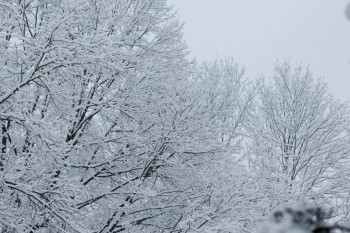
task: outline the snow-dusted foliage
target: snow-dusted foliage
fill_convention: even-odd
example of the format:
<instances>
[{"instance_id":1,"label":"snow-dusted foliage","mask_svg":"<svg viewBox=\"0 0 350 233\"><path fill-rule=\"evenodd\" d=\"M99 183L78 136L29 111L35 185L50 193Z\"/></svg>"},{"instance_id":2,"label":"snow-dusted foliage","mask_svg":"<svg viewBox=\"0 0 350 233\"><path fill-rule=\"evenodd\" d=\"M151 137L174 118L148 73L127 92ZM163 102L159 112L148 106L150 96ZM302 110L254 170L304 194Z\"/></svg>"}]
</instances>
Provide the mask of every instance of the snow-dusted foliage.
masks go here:
<instances>
[{"instance_id":1,"label":"snow-dusted foliage","mask_svg":"<svg viewBox=\"0 0 350 233\"><path fill-rule=\"evenodd\" d=\"M181 37L181 25L164 0L55 0L13 1L0 2L0 81L1 154L0 159L0 228L7 232L206 232L205 228L217 229L217 224L238 212L241 217L248 214L242 211L247 190L244 172L233 172L231 176L219 167L211 170L221 157L229 156L238 150L242 123L246 117L252 98L241 69L229 60L208 65L193 70L191 65L185 58L187 51ZM240 168L232 161L232 169Z\"/></svg>"},{"instance_id":2,"label":"snow-dusted foliage","mask_svg":"<svg viewBox=\"0 0 350 233\"><path fill-rule=\"evenodd\" d=\"M292 207L288 207L281 210L276 210L272 212L269 222L263 225L258 228L258 233L314 233L312 232L319 233L324 232L329 233L328 229L338 229L335 227L330 225L326 225L326 219L330 217L331 212L325 210L318 206L307 203L301 203L297 205Z\"/></svg>"},{"instance_id":3,"label":"snow-dusted foliage","mask_svg":"<svg viewBox=\"0 0 350 233\"><path fill-rule=\"evenodd\" d=\"M309 70L301 66L293 68L287 63L277 64L275 68L275 74L271 84L262 84L258 96L256 109L247 127L250 136L249 149L247 157L251 171L256 174L256 178L261 187L261 192L270 197L270 203L266 210L270 210L282 204L305 200L313 200L320 203L324 206L330 205L335 207L337 218L346 217L349 211L348 198L349 183L348 179L349 175L348 163L349 159L349 135L347 130L349 125L349 104L334 100L328 92L326 84L313 78Z\"/></svg>"}]
</instances>

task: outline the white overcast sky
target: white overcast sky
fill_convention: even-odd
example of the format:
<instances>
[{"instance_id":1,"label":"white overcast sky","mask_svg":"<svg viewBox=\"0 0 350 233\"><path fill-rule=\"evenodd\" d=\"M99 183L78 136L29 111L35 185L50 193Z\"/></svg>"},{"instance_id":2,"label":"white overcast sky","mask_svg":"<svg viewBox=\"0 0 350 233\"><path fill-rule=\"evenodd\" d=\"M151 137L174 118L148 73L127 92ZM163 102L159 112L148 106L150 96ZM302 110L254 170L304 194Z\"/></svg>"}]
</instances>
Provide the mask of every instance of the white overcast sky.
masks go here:
<instances>
[{"instance_id":1,"label":"white overcast sky","mask_svg":"<svg viewBox=\"0 0 350 233\"><path fill-rule=\"evenodd\" d=\"M177 9L181 20L185 22L184 36L191 52L191 57L196 57L198 61L209 60L231 56L241 65L246 67L247 74L251 79L262 75L269 76L273 73L273 65L277 59L283 60L290 58L293 63L300 62L309 66L315 77L320 77L328 83L330 91L337 98L344 100L350 100L350 22L346 18L344 13L348 0L169 0L171 4Z\"/></svg>"}]
</instances>

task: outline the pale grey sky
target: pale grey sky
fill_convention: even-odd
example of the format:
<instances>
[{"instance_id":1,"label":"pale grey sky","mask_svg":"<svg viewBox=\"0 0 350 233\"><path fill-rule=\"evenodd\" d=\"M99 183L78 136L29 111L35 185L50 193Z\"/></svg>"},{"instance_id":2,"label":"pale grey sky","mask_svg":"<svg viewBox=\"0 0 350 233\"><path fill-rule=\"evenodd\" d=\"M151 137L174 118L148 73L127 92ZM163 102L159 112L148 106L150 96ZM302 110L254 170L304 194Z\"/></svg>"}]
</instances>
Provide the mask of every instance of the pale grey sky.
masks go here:
<instances>
[{"instance_id":1,"label":"pale grey sky","mask_svg":"<svg viewBox=\"0 0 350 233\"><path fill-rule=\"evenodd\" d=\"M251 79L260 75L269 76L273 71L273 65L277 59L291 58L291 61L309 65L314 76L323 78L329 85L330 90L337 99L350 100L350 22L346 18L344 13L348 0L169 0L179 12L181 20L185 22L184 37L191 51L191 56L200 61L208 59L210 60L231 56L240 64L247 68L247 74Z\"/></svg>"}]
</instances>

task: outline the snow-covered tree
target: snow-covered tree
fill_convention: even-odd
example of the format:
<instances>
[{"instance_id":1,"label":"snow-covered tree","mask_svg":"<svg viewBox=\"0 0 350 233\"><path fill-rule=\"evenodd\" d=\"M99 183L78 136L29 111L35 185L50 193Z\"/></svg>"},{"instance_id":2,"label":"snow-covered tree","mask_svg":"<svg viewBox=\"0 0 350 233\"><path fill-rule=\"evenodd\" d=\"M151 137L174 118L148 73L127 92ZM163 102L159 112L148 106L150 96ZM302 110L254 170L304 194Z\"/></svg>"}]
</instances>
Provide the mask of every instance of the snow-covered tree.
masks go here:
<instances>
[{"instance_id":1,"label":"snow-covered tree","mask_svg":"<svg viewBox=\"0 0 350 233\"><path fill-rule=\"evenodd\" d=\"M0 228L5 232L163 232L203 230L205 225L212 227L219 218L227 218L228 206L219 204L225 202L234 207L230 200L238 193L244 195L244 190L227 193L224 198L213 186L213 179L209 181L200 175L210 158L215 160L234 152L239 144L242 124L249 110L252 95L246 92L247 84L239 67L228 61L196 69L185 58L187 51L181 37L181 25L165 0L43 0L23 1L12 0L0 2L0 119L1 123L0 188ZM204 194L209 190L216 191L215 196ZM243 179L237 179L239 185L244 185ZM209 203L206 212L202 203Z\"/></svg>"},{"instance_id":2,"label":"snow-covered tree","mask_svg":"<svg viewBox=\"0 0 350 233\"><path fill-rule=\"evenodd\" d=\"M142 184L161 166L169 166L162 157L171 157L168 147L167 134L171 133L170 125L162 125L161 117L168 103L169 89L174 85L189 64L184 58L186 52L181 37L181 27L165 1L91 1L9 1L1 3L1 25L0 32L1 58L0 117L2 126L1 173L1 223L4 228L21 230L66 231L88 232L92 231L107 232L119 229L126 229L126 225L140 225L160 214L146 208L144 196L152 196ZM134 209L128 207L136 202L141 202ZM161 206L165 209L174 204Z\"/></svg>"},{"instance_id":3,"label":"snow-covered tree","mask_svg":"<svg viewBox=\"0 0 350 233\"><path fill-rule=\"evenodd\" d=\"M195 116L199 119L189 121L198 124L203 136L202 141L207 144L199 144L198 152L192 155L198 157L191 165L191 174L185 180L193 180L197 187L186 209L186 214L181 214L178 223L174 229L183 232L238 232L255 229L252 224L247 227L247 222L255 222L254 205L250 204L255 197L256 189L249 174L243 165L237 162L237 154L241 153L242 127L247 118L252 107L252 102L255 92L254 86L246 80L242 69L229 58L221 61L207 62L196 68L190 79L191 91L186 92L192 96L197 96L196 98L190 97L189 100L193 101L190 112L196 110L188 116ZM185 92L181 96L186 96Z\"/></svg>"},{"instance_id":4,"label":"snow-covered tree","mask_svg":"<svg viewBox=\"0 0 350 233\"><path fill-rule=\"evenodd\" d=\"M337 214L346 217L349 212L347 201L349 189L348 175L349 157L349 134L347 130L349 125L349 104L334 100L328 91L326 84L318 80L313 79L309 69L301 66L292 67L289 62L281 63L276 64L274 77L271 84L262 84L258 94L257 107L250 120L247 129L250 136L247 157L251 171L256 175L257 182L261 185L261 192L271 200L266 207L267 213L276 206L290 202L301 200L314 200L337 207Z\"/></svg>"}]
</instances>

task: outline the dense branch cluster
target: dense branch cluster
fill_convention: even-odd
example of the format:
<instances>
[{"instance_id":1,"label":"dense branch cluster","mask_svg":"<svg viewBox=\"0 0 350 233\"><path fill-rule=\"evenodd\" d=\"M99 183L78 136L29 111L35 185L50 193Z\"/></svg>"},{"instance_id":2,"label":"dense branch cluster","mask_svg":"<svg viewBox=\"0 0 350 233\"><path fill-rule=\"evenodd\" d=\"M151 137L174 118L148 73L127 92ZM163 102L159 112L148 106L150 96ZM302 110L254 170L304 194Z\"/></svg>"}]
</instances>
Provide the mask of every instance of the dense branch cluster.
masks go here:
<instances>
[{"instance_id":1,"label":"dense branch cluster","mask_svg":"<svg viewBox=\"0 0 350 233\"><path fill-rule=\"evenodd\" d=\"M182 26L166 0L10 0L0 2L0 232L174 232L253 232L257 224L265 220L268 213L281 204L309 200L339 207L335 217L339 219L348 219L349 173L346 168L349 163L349 109L347 104L336 101L329 95L325 84L313 79L310 72L301 67L294 69L287 63L277 65L273 84L249 82L244 75L244 70L230 59L200 64L186 60L187 48L182 39Z\"/></svg>"}]
</instances>

